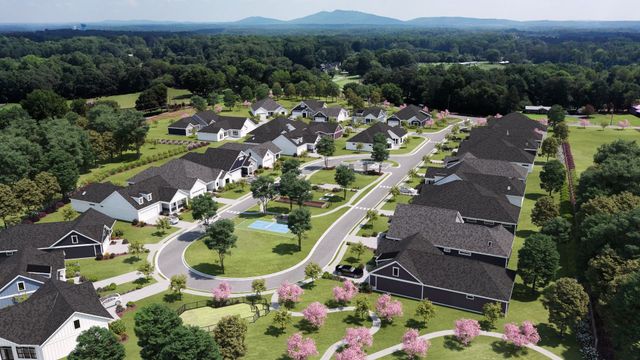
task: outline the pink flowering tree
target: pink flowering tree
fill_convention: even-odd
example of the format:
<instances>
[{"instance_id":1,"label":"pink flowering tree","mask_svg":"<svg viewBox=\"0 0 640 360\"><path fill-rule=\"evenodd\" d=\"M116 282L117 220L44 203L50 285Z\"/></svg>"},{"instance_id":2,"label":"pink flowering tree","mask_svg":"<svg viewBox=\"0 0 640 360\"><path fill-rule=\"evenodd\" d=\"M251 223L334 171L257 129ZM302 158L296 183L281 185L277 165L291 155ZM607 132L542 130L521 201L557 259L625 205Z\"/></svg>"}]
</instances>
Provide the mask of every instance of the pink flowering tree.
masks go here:
<instances>
[{"instance_id":1,"label":"pink flowering tree","mask_svg":"<svg viewBox=\"0 0 640 360\"><path fill-rule=\"evenodd\" d=\"M586 119L581 119L579 122L581 127L582 126L583 128L587 128L586 127L591 125L590 121Z\"/></svg>"},{"instance_id":2,"label":"pink flowering tree","mask_svg":"<svg viewBox=\"0 0 640 360\"><path fill-rule=\"evenodd\" d=\"M426 354L431 344L425 339L419 338L419 334L417 330L413 329L409 329L403 336L402 343L402 347L404 352L410 359L414 359L426 356Z\"/></svg>"},{"instance_id":3,"label":"pink flowering tree","mask_svg":"<svg viewBox=\"0 0 640 360\"><path fill-rule=\"evenodd\" d=\"M314 340L310 338L303 338L302 334L298 332L292 335L287 341L287 353L289 357L293 360L305 360L312 356L317 355L318 353Z\"/></svg>"},{"instance_id":4,"label":"pink flowering tree","mask_svg":"<svg viewBox=\"0 0 640 360\"><path fill-rule=\"evenodd\" d=\"M545 126L548 126L548 119L541 119L539 120L540 124L541 124Z\"/></svg>"},{"instance_id":5,"label":"pink flowering tree","mask_svg":"<svg viewBox=\"0 0 640 360\"><path fill-rule=\"evenodd\" d=\"M425 125L430 127L431 128L434 124L434 120L431 118L429 118L425 123Z\"/></svg>"},{"instance_id":6,"label":"pink flowering tree","mask_svg":"<svg viewBox=\"0 0 640 360\"><path fill-rule=\"evenodd\" d=\"M323 325L326 319L327 315L327 307L319 302L313 302L303 311L303 315L305 320L314 327L318 329Z\"/></svg>"},{"instance_id":7,"label":"pink flowering tree","mask_svg":"<svg viewBox=\"0 0 640 360\"><path fill-rule=\"evenodd\" d=\"M223 108L222 109L222 105L218 105L220 104L214 106L214 110L216 113L220 113L221 112Z\"/></svg>"},{"instance_id":8,"label":"pink flowering tree","mask_svg":"<svg viewBox=\"0 0 640 360\"><path fill-rule=\"evenodd\" d=\"M504 340L513 344L519 348L523 347L529 344L536 344L540 341L540 337L534 325L529 321L524 321L520 327L514 323L509 323L505 324L504 330L503 339Z\"/></svg>"},{"instance_id":9,"label":"pink flowering tree","mask_svg":"<svg viewBox=\"0 0 640 360\"><path fill-rule=\"evenodd\" d=\"M386 108L388 108L391 104L390 102L385 99L383 102L383 106Z\"/></svg>"},{"instance_id":10,"label":"pink flowering tree","mask_svg":"<svg viewBox=\"0 0 640 360\"><path fill-rule=\"evenodd\" d=\"M481 118L477 120L476 123L478 126L482 126L486 125L487 121L487 119L485 118Z\"/></svg>"},{"instance_id":11,"label":"pink flowering tree","mask_svg":"<svg viewBox=\"0 0 640 360\"><path fill-rule=\"evenodd\" d=\"M365 360L366 358L366 353L359 347L350 347L346 348L340 352L336 353L335 359L338 360Z\"/></svg>"},{"instance_id":12,"label":"pink flowering tree","mask_svg":"<svg viewBox=\"0 0 640 360\"><path fill-rule=\"evenodd\" d=\"M355 347L360 348L368 347L372 346L373 342L373 338L368 328L362 327L356 328L346 328L346 334L343 340L350 349Z\"/></svg>"},{"instance_id":13,"label":"pink flowering tree","mask_svg":"<svg viewBox=\"0 0 640 360\"><path fill-rule=\"evenodd\" d=\"M292 307L294 303L300 302L300 298L304 291L301 287L296 284L289 283L288 281L284 281L277 290L278 298L279 298L279 302L283 304L287 307Z\"/></svg>"},{"instance_id":14,"label":"pink flowering tree","mask_svg":"<svg viewBox=\"0 0 640 360\"><path fill-rule=\"evenodd\" d=\"M231 286L226 282L221 282L218 286L212 290L213 299L216 304L223 304L227 301L231 294Z\"/></svg>"},{"instance_id":15,"label":"pink flowering tree","mask_svg":"<svg viewBox=\"0 0 640 360\"><path fill-rule=\"evenodd\" d=\"M333 293L335 301L341 304L345 304L351 301L359 292L357 287L351 280L346 280L340 285L333 288Z\"/></svg>"},{"instance_id":16,"label":"pink flowering tree","mask_svg":"<svg viewBox=\"0 0 640 360\"><path fill-rule=\"evenodd\" d=\"M445 118L445 114L444 111L441 111L437 113L437 116L438 120L443 120Z\"/></svg>"},{"instance_id":17,"label":"pink flowering tree","mask_svg":"<svg viewBox=\"0 0 640 360\"><path fill-rule=\"evenodd\" d=\"M503 116L499 113L498 113L493 117L497 119L503 118L501 117Z\"/></svg>"},{"instance_id":18,"label":"pink flowering tree","mask_svg":"<svg viewBox=\"0 0 640 360\"><path fill-rule=\"evenodd\" d=\"M399 106L399 110L401 110L407 107L406 103L403 103L403 104Z\"/></svg>"},{"instance_id":19,"label":"pink flowering tree","mask_svg":"<svg viewBox=\"0 0 640 360\"><path fill-rule=\"evenodd\" d=\"M251 106L251 102L247 100L246 99L243 103L244 108L245 107L247 107Z\"/></svg>"},{"instance_id":20,"label":"pink flowering tree","mask_svg":"<svg viewBox=\"0 0 640 360\"><path fill-rule=\"evenodd\" d=\"M455 328L454 333L456 337L460 342L466 346L468 346L472 340L480 334L480 325L478 321L471 319L460 319L455 322Z\"/></svg>"},{"instance_id":21,"label":"pink flowering tree","mask_svg":"<svg viewBox=\"0 0 640 360\"><path fill-rule=\"evenodd\" d=\"M429 108L426 106L425 105L422 109L422 112L427 113L429 113Z\"/></svg>"},{"instance_id":22,"label":"pink flowering tree","mask_svg":"<svg viewBox=\"0 0 640 360\"><path fill-rule=\"evenodd\" d=\"M621 130L623 130L628 127L630 126L630 124L629 120L625 119L618 122L618 126L619 126Z\"/></svg>"},{"instance_id":23,"label":"pink flowering tree","mask_svg":"<svg viewBox=\"0 0 640 360\"><path fill-rule=\"evenodd\" d=\"M383 294L377 299L376 304L376 312L382 319L387 321L392 322L395 317L404 315L403 314L402 304L399 302L401 301L393 300L389 294Z\"/></svg>"}]
</instances>

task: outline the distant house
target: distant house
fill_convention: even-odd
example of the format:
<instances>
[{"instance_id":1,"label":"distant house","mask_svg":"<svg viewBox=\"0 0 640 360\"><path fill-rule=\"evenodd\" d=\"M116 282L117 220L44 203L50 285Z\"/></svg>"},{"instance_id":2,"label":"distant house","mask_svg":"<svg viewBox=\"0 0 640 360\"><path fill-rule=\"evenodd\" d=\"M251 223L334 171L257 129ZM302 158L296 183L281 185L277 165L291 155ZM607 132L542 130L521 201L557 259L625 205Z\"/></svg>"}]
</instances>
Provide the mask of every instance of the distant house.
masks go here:
<instances>
[{"instance_id":1,"label":"distant house","mask_svg":"<svg viewBox=\"0 0 640 360\"><path fill-rule=\"evenodd\" d=\"M66 357L77 346L77 337L84 331L94 326L106 328L113 319L100 302L92 283L88 282L77 285L55 280L47 280L37 291L26 300L18 304L0 309L0 355L2 359L35 359L52 360Z\"/></svg>"},{"instance_id":2,"label":"distant house","mask_svg":"<svg viewBox=\"0 0 640 360\"><path fill-rule=\"evenodd\" d=\"M113 218L126 221L139 221L147 223L154 223L161 214L169 215L178 213L188 202L189 192L176 188L160 176L154 176L125 187L118 186L111 183L93 183L79 190L70 197L72 206L76 211L84 213L90 209L94 209Z\"/></svg>"},{"instance_id":3,"label":"distant house","mask_svg":"<svg viewBox=\"0 0 640 360\"><path fill-rule=\"evenodd\" d=\"M224 171L223 182L218 185L223 186L229 183L235 182L246 176L252 175L257 168L257 164L256 160L252 159L248 152L236 149L224 148L209 148L203 154L193 152L185 154L181 159L187 160L204 166L213 169L220 169Z\"/></svg>"},{"instance_id":4,"label":"distant house","mask_svg":"<svg viewBox=\"0 0 640 360\"><path fill-rule=\"evenodd\" d=\"M314 114L323 109L326 108L325 102L311 99L307 99L302 101L292 109L291 114L293 118L301 117L304 118L312 118Z\"/></svg>"},{"instance_id":5,"label":"distant house","mask_svg":"<svg viewBox=\"0 0 640 360\"><path fill-rule=\"evenodd\" d=\"M86 208L80 216L73 221L16 225L0 232L0 257L4 254L13 254L31 248L49 252L62 252L65 259L86 258L106 253L108 251L115 219L93 209Z\"/></svg>"},{"instance_id":6,"label":"distant house","mask_svg":"<svg viewBox=\"0 0 640 360\"><path fill-rule=\"evenodd\" d=\"M251 105L251 111L252 115L257 116L262 120L264 120L268 117L282 116L286 116L288 112L287 109L269 97L267 97L258 101L257 101Z\"/></svg>"},{"instance_id":7,"label":"distant house","mask_svg":"<svg viewBox=\"0 0 640 360\"><path fill-rule=\"evenodd\" d=\"M550 106L539 106L527 105L529 106L525 106L524 113L535 114L547 114L551 108Z\"/></svg>"},{"instance_id":8,"label":"distant house","mask_svg":"<svg viewBox=\"0 0 640 360\"><path fill-rule=\"evenodd\" d=\"M169 125L168 130L169 135L178 135L189 136L194 135L201 129L215 122L218 116L213 110L207 110L202 112L197 113L192 116L184 117L173 123Z\"/></svg>"},{"instance_id":9,"label":"distant house","mask_svg":"<svg viewBox=\"0 0 640 360\"><path fill-rule=\"evenodd\" d=\"M27 247L9 256L0 254L0 308L17 304L24 297L30 296L44 284L47 279L54 279L62 281L66 281L66 276L64 260L64 255L61 251L55 252L50 252L42 251L32 247Z\"/></svg>"},{"instance_id":10,"label":"distant house","mask_svg":"<svg viewBox=\"0 0 640 360\"><path fill-rule=\"evenodd\" d=\"M313 115L313 121L318 122L324 122L335 121L340 122L349 119L349 114L347 110L341 107L337 106L338 107L326 107L319 110Z\"/></svg>"},{"instance_id":11,"label":"distant house","mask_svg":"<svg viewBox=\"0 0 640 360\"><path fill-rule=\"evenodd\" d=\"M208 192L214 191L224 185L225 170L208 167L182 158L178 158L170 161L158 167L151 167L144 170L129 179L128 182L131 185L159 175L171 186L189 193L189 197L192 198Z\"/></svg>"},{"instance_id":12,"label":"distant house","mask_svg":"<svg viewBox=\"0 0 640 360\"><path fill-rule=\"evenodd\" d=\"M240 139L247 135L247 134L258 126L249 118L226 116L218 116L215 122L199 130L197 134L198 140L215 142L227 139Z\"/></svg>"},{"instance_id":13,"label":"distant house","mask_svg":"<svg viewBox=\"0 0 640 360\"><path fill-rule=\"evenodd\" d=\"M387 119L387 112L383 108L377 107L367 107L369 108L360 109L356 110L353 116L353 122L358 123L367 124L375 122L381 122L386 123Z\"/></svg>"},{"instance_id":14,"label":"distant house","mask_svg":"<svg viewBox=\"0 0 640 360\"><path fill-rule=\"evenodd\" d=\"M405 142L408 135L407 131L401 127L392 127L382 122L378 122L357 134L347 141L346 146L346 150L352 150L373 151L373 141L376 134L382 134L386 138L387 144L389 149L398 149Z\"/></svg>"},{"instance_id":15,"label":"distant house","mask_svg":"<svg viewBox=\"0 0 640 360\"><path fill-rule=\"evenodd\" d=\"M278 147L283 155L298 156L305 152L314 152L316 144L323 135L337 139L343 135L343 130L342 126L336 123L320 122L311 122L310 124L297 120L292 120L284 118L276 118L257 128L250 133L249 138L246 142L252 144L261 144L270 141Z\"/></svg>"},{"instance_id":16,"label":"distant house","mask_svg":"<svg viewBox=\"0 0 640 360\"><path fill-rule=\"evenodd\" d=\"M638 105L632 105L630 108L629 112L633 115L640 117L640 104Z\"/></svg>"},{"instance_id":17,"label":"distant house","mask_svg":"<svg viewBox=\"0 0 640 360\"><path fill-rule=\"evenodd\" d=\"M281 153L281 149L272 142L268 141L261 144L255 144L231 142L224 144L219 148L239 150L249 154L257 163L258 168L273 168Z\"/></svg>"},{"instance_id":18,"label":"distant house","mask_svg":"<svg viewBox=\"0 0 640 360\"><path fill-rule=\"evenodd\" d=\"M424 127L426 124L426 122L432 118L430 114L419 107L415 105L411 104L405 107L394 114L387 119L387 124L390 126L399 126L403 124L406 124L410 126Z\"/></svg>"}]
</instances>

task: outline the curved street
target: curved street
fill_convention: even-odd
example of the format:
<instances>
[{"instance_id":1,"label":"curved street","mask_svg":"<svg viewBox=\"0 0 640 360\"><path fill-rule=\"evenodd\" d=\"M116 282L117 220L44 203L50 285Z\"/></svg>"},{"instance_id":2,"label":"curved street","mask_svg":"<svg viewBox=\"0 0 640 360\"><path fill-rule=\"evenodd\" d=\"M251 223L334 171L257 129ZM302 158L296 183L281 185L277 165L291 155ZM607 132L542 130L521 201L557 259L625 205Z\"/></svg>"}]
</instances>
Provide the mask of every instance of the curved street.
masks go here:
<instances>
[{"instance_id":1,"label":"curved street","mask_svg":"<svg viewBox=\"0 0 640 360\"><path fill-rule=\"evenodd\" d=\"M387 195L390 188L403 180L409 170L419 165L424 155L429 154L435 147L436 143L441 142L451 130L450 126L436 133L422 134L428 140L412 153L404 155L392 155L389 159L397 162L400 166L387 168L388 176L376 184L373 189L355 204L351 205L348 211L327 229L304 260L292 267L276 273L246 278L216 278L212 276L201 274L189 268L183 261L183 254L190 243L202 236L203 232L203 226L196 226L181 234L164 244L156 257L156 269L166 278L179 274L186 274L188 287L193 290L208 292L224 280L230 284L234 293L251 292L251 281L257 278L265 279L267 289L275 289L284 281L294 282L305 280L304 268L308 263L314 262L325 268L331 262L344 240L354 227L365 217L367 209L375 208ZM249 196L226 208L219 215L220 219L234 217L257 204L257 201ZM368 158L368 155L349 155L330 158L329 165L334 166L345 160ZM303 174L309 174L323 166L322 158L306 165L303 169ZM246 265L258 267L261 264L251 264ZM216 255L212 251L212 260Z\"/></svg>"}]
</instances>

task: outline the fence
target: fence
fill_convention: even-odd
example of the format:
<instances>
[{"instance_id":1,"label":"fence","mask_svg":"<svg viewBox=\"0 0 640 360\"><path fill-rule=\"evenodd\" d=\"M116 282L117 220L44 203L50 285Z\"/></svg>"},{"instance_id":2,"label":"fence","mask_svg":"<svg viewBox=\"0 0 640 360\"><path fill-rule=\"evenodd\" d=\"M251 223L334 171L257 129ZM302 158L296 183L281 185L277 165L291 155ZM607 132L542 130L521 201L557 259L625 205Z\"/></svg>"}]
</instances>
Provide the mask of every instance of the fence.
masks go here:
<instances>
[{"instance_id":1,"label":"fence","mask_svg":"<svg viewBox=\"0 0 640 360\"><path fill-rule=\"evenodd\" d=\"M561 152L565 165L567 169L567 181L570 201L575 211L576 200L575 199L575 186L574 182L575 178L575 164L570 145L568 142L563 142L561 148Z\"/></svg>"},{"instance_id":2,"label":"fence","mask_svg":"<svg viewBox=\"0 0 640 360\"><path fill-rule=\"evenodd\" d=\"M224 306L229 306L244 303L250 305L253 315L242 318L253 323L261 317L268 315L270 311L270 306L266 299L254 300L249 299L242 297L244 298L239 298L229 299ZM180 306L176 311L178 316L186 311L204 307L213 307L213 302L210 300L200 300L194 302L186 303ZM213 331L216 325L212 323L212 325L203 326L202 329L209 332Z\"/></svg>"}]
</instances>

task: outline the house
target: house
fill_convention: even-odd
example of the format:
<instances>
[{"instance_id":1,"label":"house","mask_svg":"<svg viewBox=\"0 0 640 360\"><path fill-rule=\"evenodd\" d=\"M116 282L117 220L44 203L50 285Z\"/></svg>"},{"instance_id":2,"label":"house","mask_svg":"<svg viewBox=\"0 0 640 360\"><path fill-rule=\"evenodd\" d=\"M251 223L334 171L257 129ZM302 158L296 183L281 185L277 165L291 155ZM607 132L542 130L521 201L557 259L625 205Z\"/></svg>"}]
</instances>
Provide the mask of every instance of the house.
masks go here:
<instances>
[{"instance_id":1,"label":"house","mask_svg":"<svg viewBox=\"0 0 640 360\"><path fill-rule=\"evenodd\" d=\"M325 102L311 99L307 99L302 101L292 109L291 114L293 118L303 117L301 118L312 118L316 113L322 109L326 108Z\"/></svg>"},{"instance_id":2,"label":"house","mask_svg":"<svg viewBox=\"0 0 640 360\"><path fill-rule=\"evenodd\" d=\"M398 242L415 234L420 233L446 255L457 256L480 261L506 268L511 255L514 235L500 225L488 226L466 223L458 211L454 210L411 204L399 204L396 208L390 222L390 226L385 236L379 240L379 247L386 249L387 254L393 246L398 246ZM383 257L377 260L382 261Z\"/></svg>"},{"instance_id":3,"label":"house","mask_svg":"<svg viewBox=\"0 0 640 360\"><path fill-rule=\"evenodd\" d=\"M64 255L61 251L53 252L48 252L37 249L33 247L27 247L10 256L0 255L0 308L14 305L35 292L44 284L47 279L54 279L62 281L66 281L66 276L64 260Z\"/></svg>"},{"instance_id":4,"label":"house","mask_svg":"<svg viewBox=\"0 0 640 360\"><path fill-rule=\"evenodd\" d=\"M184 117L173 123L168 126L168 133L171 135L178 135L189 136L194 135L201 129L215 122L218 116L215 112L210 110L202 111L191 116Z\"/></svg>"},{"instance_id":5,"label":"house","mask_svg":"<svg viewBox=\"0 0 640 360\"><path fill-rule=\"evenodd\" d=\"M256 144L260 144L274 140L282 134L290 132L300 128L305 128L307 124L299 120L293 120L283 117L278 117L270 121L253 130L249 133L249 137L246 141L246 143Z\"/></svg>"},{"instance_id":6,"label":"house","mask_svg":"<svg viewBox=\"0 0 640 360\"><path fill-rule=\"evenodd\" d=\"M251 119L242 117L222 116L217 116L215 122L199 130L197 133L198 140L215 142L227 139L240 139L247 135L247 134L258 126Z\"/></svg>"},{"instance_id":7,"label":"house","mask_svg":"<svg viewBox=\"0 0 640 360\"><path fill-rule=\"evenodd\" d=\"M387 119L387 114L386 110L380 107L367 107L369 108L359 109L355 111L353 118L354 123L358 123L367 124L374 122L381 122L386 123Z\"/></svg>"},{"instance_id":8,"label":"house","mask_svg":"<svg viewBox=\"0 0 640 360\"><path fill-rule=\"evenodd\" d=\"M410 126L423 127L425 126L428 120L431 120L431 114L425 111L421 108L415 105L411 104L405 107L394 114L387 119L387 124L390 126L401 126L403 123Z\"/></svg>"},{"instance_id":9,"label":"house","mask_svg":"<svg viewBox=\"0 0 640 360\"><path fill-rule=\"evenodd\" d=\"M0 309L0 355L2 359L33 359L52 360L66 357L77 346L77 337L84 331L94 326L106 328L113 319L100 302L97 293L90 282L77 285L55 280L47 280L37 291L26 300L18 304Z\"/></svg>"},{"instance_id":10,"label":"house","mask_svg":"<svg viewBox=\"0 0 640 360\"><path fill-rule=\"evenodd\" d=\"M160 215L169 215L178 213L188 202L189 192L173 187L164 179L160 176L153 176L126 187L117 186L111 183L94 183L80 189L70 197L72 206L76 211L83 213L89 210L94 209L113 218L126 221L138 221L148 223L154 223Z\"/></svg>"},{"instance_id":11,"label":"house","mask_svg":"<svg viewBox=\"0 0 640 360\"><path fill-rule=\"evenodd\" d=\"M479 159L470 153L466 153L454 161L449 162L445 167L428 167L425 176L425 183L430 184L438 182L443 179L447 178L458 173L473 173L500 176L511 178L518 179L524 182L528 174L527 169L506 161L487 159Z\"/></svg>"},{"instance_id":12,"label":"house","mask_svg":"<svg viewBox=\"0 0 640 360\"><path fill-rule=\"evenodd\" d=\"M258 168L273 168L277 159L279 159L282 150L272 142L268 141L261 144L238 143L234 142L226 143L219 148L239 150L249 154L249 156L255 160Z\"/></svg>"},{"instance_id":13,"label":"house","mask_svg":"<svg viewBox=\"0 0 640 360\"><path fill-rule=\"evenodd\" d=\"M347 120L349 118L349 114L347 110L339 106L334 107L326 107L319 110L313 115L313 122L324 122L335 121L339 122Z\"/></svg>"},{"instance_id":14,"label":"house","mask_svg":"<svg viewBox=\"0 0 640 360\"><path fill-rule=\"evenodd\" d=\"M271 97L267 97L258 101L257 101L251 105L251 114L258 117L262 120L266 120L267 117L286 116L288 112L287 109L275 101Z\"/></svg>"},{"instance_id":15,"label":"house","mask_svg":"<svg viewBox=\"0 0 640 360\"><path fill-rule=\"evenodd\" d=\"M212 192L224 185L225 170L212 168L181 158L170 160L170 161L158 167L151 167L146 169L126 181L131 185L155 176L159 176L167 182L171 187L185 191L189 194L189 198L193 198L207 192Z\"/></svg>"},{"instance_id":16,"label":"house","mask_svg":"<svg viewBox=\"0 0 640 360\"><path fill-rule=\"evenodd\" d=\"M257 128L250 133L249 138L246 142L252 144L261 144L270 141L278 147L283 155L298 156L305 152L314 152L316 144L323 135L337 139L343 135L343 130L342 126L336 123L322 122L312 122L308 124L302 121L283 118L277 118Z\"/></svg>"},{"instance_id":17,"label":"house","mask_svg":"<svg viewBox=\"0 0 640 360\"><path fill-rule=\"evenodd\" d=\"M539 106L527 105L529 106L525 106L524 113L535 114L547 114L551 108L550 106Z\"/></svg>"},{"instance_id":18,"label":"house","mask_svg":"<svg viewBox=\"0 0 640 360\"><path fill-rule=\"evenodd\" d=\"M30 248L50 252L61 252L65 259L86 258L93 257L108 252L111 236L115 223L115 219L93 209L87 208L74 221L15 225L1 232L0 233L0 257L4 254L10 255L24 251Z\"/></svg>"},{"instance_id":19,"label":"house","mask_svg":"<svg viewBox=\"0 0 640 360\"><path fill-rule=\"evenodd\" d=\"M367 280L374 290L419 300L427 298L435 304L481 313L485 303L499 302L503 312L507 314L515 278L515 271L496 265L462 256L454 256L448 255L432 242L433 235L429 237L423 232L418 232L399 241L388 241L377 249L376 267L370 272Z\"/></svg>"},{"instance_id":20,"label":"house","mask_svg":"<svg viewBox=\"0 0 640 360\"><path fill-rule=\"evenodd\" d=\"M187 160L204 166L213 169L220 169L224 171L224 175L219 186L223 186L229 183L235 182L246 176L252 175L257 168L257 162L246 152L238 149L220 148L209 148L203 154L193 152L185 154L181 159Z\"/></svg>"},{"instance_id":21,"label":"house","mask_svg":"<svg viewBox=\"0 0 640 360\"><path fill-rule=\"evenodd\" d=\"M387 142L387 147L390 149L398 149L406 141L408 134L406 130L402 127L392 127L382 122L376 122L375 124L357 134L346 142L346 150L360 150L369 152L373 151L373 141L376 134L383 134Z\"/></svg>"},{"instance_id":22,"label":"house","mask_svg":"<svg viewBox=\"0 0 640 360\"><path fill-rule=\"evenodd\" d=\"M629 110L630 114L634 115L638 117L640 117L640 104L638 105L632 105Z\"/></svg>"}]
</instances>

